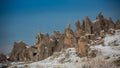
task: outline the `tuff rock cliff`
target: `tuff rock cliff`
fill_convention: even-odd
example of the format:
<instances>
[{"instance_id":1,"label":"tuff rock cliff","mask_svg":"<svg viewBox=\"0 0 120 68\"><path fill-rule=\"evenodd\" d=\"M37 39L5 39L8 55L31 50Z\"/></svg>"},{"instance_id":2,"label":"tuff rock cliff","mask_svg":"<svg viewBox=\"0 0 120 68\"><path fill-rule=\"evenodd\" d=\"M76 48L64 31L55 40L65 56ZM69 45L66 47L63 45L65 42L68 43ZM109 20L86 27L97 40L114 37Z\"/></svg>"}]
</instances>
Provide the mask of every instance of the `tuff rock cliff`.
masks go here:
<instances>
[{"instance_id":1,"label":"tuff rock cliff","mask_svg":"<svg viewBox=\"0 0 120 68\"><path fill-rule=\"evenodd\" d=\"M34 45L30 46L29 46L22 41L19 42L15 42L9 59L12 61L37 61L42 60L52 55L56 52L60 52L60 51L65 49L68 48L72 47L76 49L76 51L77 55L81 57L86 56L88 56L89 50L89 46L95 45L96 44L100 44L104 42L100 40L102 39L100 38L104 38L106 34L106 33L113 34L114 34L114 29L120 29L120 23L119 19L115 24L112 20L112 18L107 19L101 14L103 13L99 13L94 22L93 22L86 16L83 20L81 24L79 20L75 22L76 29L75 32L71 29L71 25L69 23L66 27L63 33L61 33L58 31L53 31L55 32L51 35L47 34L43 34L39 32L37 33L36 37L36 41ZM96 40L99 42L92 43L92 41L93 41Z\"/></svg>"}]
</instances>

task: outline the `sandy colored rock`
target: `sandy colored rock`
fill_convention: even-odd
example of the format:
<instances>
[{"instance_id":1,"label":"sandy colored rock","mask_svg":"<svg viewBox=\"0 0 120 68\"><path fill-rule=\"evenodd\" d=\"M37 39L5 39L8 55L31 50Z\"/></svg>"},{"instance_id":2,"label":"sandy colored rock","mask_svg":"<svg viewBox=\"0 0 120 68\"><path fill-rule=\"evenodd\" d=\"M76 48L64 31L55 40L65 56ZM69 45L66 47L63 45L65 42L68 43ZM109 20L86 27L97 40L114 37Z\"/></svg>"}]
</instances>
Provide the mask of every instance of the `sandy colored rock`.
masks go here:
<instances>
[{"instance_id":1,"label":"sandy colored rock","mask_svg":"<svg viewBox=\"0 0 120 68\"><path fill-rule=\"evenodd\" d=\"M115 27L115 25L113 21L112 22L112 18L109 18L108 23L108 29L114 29Z\"/></svg>"},{"instance_id":2,"label":"sandy colored rock","mask_svg":"<svg viewBox=\"0 0 120 68\"><path fill-rule=\"evenodd\" d=\"M85 33L91 34L92 32L92 23L88 17L89 16L87 16L83 19L82 24L81 26L83 31L85 31Z\"/></svg>"},{"instance_id":3,"label":"sandy colored rock","mask_svg":"<svg viewBox=\"0 0 120 68\"><path fill-rule=\"evenodd\" d=\"M78 46L76 48L76 53L81 57L87 56L88 54L88 43L85 38L86 37L81 37L78 41Z\"/></svg>"},{"instance_id":4,"label":"sandy colored rock","mask_svg":"<svg viewBox=\"0 0 120 68\"><path fill-rule=\"evenodd\" d=\"M10 58L11 61L24 61L25 53L26 48L27 44L26 44L22 41L18 42L19 43L15 42L14 41L14 46L11 53Z\"/></svg>"},{"instance_id":5,"label":"sandy colored rock","mask_svg":"<svg viewBox=\"0 0 120 68\"><path fill-rule=\"evenodd\" d=\"M50 45L54 45L53 48L53 52L58 52L62 50L63 49L63 45L64 35L62 34L58 31L54 31L54 34L51 36L50 41Z\"/></svg>"},{"instance_id":6,"label":"sandy colored rock","mask_svg":"<svg viewBox=\"0 0 120 68\"><path fill-rule=\"evenodd\" d=\"M105 37L106 33L104 30L101 30L100 33L100 37L103 38Z\"/></svg>"},{"instance_id":7,"label":"sandy colored rock","mask_svg":"<svg viewBox=\"0 0 120 68\"><path fill-rule=\"evenodd\" d=\"M96 38L94 34L85 34L86 39L89 40L95 40L95 38Z\"/></svg>"},{"instance_id":8,"label":"sandy colored rock","mask_svg":"<svg viewBox=\"0 0 120 68\"><path fill-rule=\"evenodd\" d=\"M96 45L103 44L104 41L101 39L104 38L106 34L115 34L115 29L120 29L120 23L119 19L115 24L110 17L109 19L105 18L104 17L102 14L102 12L100 12L96 18L96 20L92 23L90 19L86 16L83 20L81 24L79 20L78 19L75 23L75 32L71 29L71 25L69 23L66 27L63 33L61 33L58 31L54 31L53 34L49 35L50 34L44 34L40 32L38 32L35 38L35 44L34 44L31 46L27 46L27 44L26 44L22 41L18 42L15 42L10 56L10 60L13 61L39 61L45 59L50 56L54 54L54 52L61 52L59 51L63 50L67 48L72 48L70 47L76 48L77 53L80 57L87 56L88 54L88 49L89 47L87 46ZM94 56L96 55L92 54L90 55ZM2 60L1 58L0 56L0 60Z\"/></svg>"},{"instance_id":9,"label":"sandy colored rock","mask_svg":"<svg viewBox=\"0 0 120 68\"><path fill-rule=\"evenodd\" d=\"M116 29L120 29L120 20L117 20L116 25L115 23Z\"/></svg>"},{"instance_id":10,"label":"sandy colored rock","mask_svg":"<svg viewBox=\"0 0 120 68\"><path fill-rule=\"evenodd\" d=\"M0 63L6 62L7 59L5 55L1 53L0 54Z\"/></svg>"},{"instance_id":11,"label":"sandy colored rock","mask_svg":"<svg viewBox=\"0 0 120 68\"><path fill-rule=\"evenodd\" d=\"M77 39L78 39L86 33L81 29L80 21L78 21L80 20L76 21L75 26L76 26L75 35Z\"/></svg>"},{"instance_id":12,"label":"sandy colored rock","mask_svg":"<svg viewBox=\"0 0 120 68\"><path fill-rule=\"evenodd\" d=\"M105 19L103 15L101 14L103 13L99 13L97 17L96 18L96 19L93 24L93 33L96 35L100 35L100 31L104 30L106 33L109 28L109 24L107 19Z\"/></svg>"},{"instance_id":13,"label":"sandy colored rock","mask_svg":"<svg viewBox=\"0 0 120 68\"><path fill-rule=\"evenodd\" d=\"M70 26L70 25L69 23L64 31L65 37L64 41L63 45L64 43L64 48L75 47L76 46L76 42L77 42L74 34Z\"/></svg>"},{"instance_id":14,"label":"sandy colored rock","mask_svg":"<svg viewBox=\"0 0 120 68\"><path fill-rule=\"evenodd\" d=\"M108 34L110 34L114 35L115 34L115 30L111 28L111 29L108 30Z\"/></svg>"}]
</instances>

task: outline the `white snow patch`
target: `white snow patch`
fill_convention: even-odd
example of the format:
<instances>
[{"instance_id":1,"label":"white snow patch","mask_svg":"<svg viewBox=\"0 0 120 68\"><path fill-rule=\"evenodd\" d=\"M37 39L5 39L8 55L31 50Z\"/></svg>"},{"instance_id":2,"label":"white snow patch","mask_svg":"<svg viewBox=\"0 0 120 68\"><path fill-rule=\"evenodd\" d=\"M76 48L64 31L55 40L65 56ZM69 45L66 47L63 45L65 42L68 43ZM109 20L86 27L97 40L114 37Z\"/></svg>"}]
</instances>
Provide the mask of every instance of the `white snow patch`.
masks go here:
<instances>
[{"instance_id":1,"label":"white snow patch","mask_svg":"<svg viewBox=\"0 0 120 68\"><path fill-rule=\"evenodd\" d=\"M31 46L26 46L26 48L29 48Z\"/></svg>"},{"instance_id":2,"label":"white snow patch","mask_svg":"<svg viewBox=\"0 0 120 68\"><path fill-rule=\"evenodd\" d=\"M104 45L108 45L112 43L113 42L117 42L115 43L120 44L120 34L116 35L107 35L104 39Z\"/></svg>"},{"instance_id":3,"label":"white snow patch","mask_svg":"<svg viewBox=\"0 0 120 68\"><path fill-rule=\"evenodd\" d=\"M110 46L105 46L100 45L96 46L91 46L91 48L93 48L97 50L101 53L100 56L102 53L102 56L107 56L111 57L115 55L119 55L120 54L120 50L116 49L114 49L114 48Z\"/></svg>"},{"instance_id":4,"label":"white snow patch","mask_svg":"<svg viewBox=\"0 0 120 68\"><path fill-rule=\"evenodd\" d=\"M98 19L97 19L92 22L94 23L98 21L100 20Z\"/></svg>"},{"instance_id":5,"label":"white snow patch","mask_svg":"<svg viewBox=\"0 0 120 68\"><path fill-rule=\"evenodd\" d=\"M42 61L41 62L53 64L54 63L60 63L71 62L75 62L80 60L80 58L76 55L76 51L75 48L68 48L68 49L64 51L66 52L59 52L55 54L54 55L49 57L46 59Z\"/></svg>"},{"instance_id":6,"label":"white snow patch","mask_svg":"<svg viewBox=\"0 0 120 68\"><path fill-rule=\"evenodd\" d=\"M91 46L90 48L94 50L94 49L98 51L97 55L100 56L104 57L102 58L108 57L112 60L116 58L120 57L120 34L116 34L114 35L108 35L103 39L104 41L104 45L100 44L100 45ZM114 45L118 44L117 45L117 46ZM111 45L112 45L112 46L111 47Z\"/></svg>"}]
</instances>

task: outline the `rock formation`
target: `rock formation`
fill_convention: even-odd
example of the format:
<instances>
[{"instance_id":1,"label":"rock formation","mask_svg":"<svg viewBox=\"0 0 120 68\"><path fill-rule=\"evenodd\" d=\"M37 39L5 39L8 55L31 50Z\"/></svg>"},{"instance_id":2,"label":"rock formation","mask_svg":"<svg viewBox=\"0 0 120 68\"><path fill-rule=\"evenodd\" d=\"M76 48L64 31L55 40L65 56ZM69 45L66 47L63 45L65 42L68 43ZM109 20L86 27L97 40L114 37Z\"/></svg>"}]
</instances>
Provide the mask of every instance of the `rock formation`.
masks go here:
<instances>
[{"instance_id":1,"label":"rock formation","mask_svg":"<svg viewBox=\"0 0 120 68\"><path fill-rule=\"evenodd\" d=\"M0 54L0 63L6 62L7 59L5 55L1 53Z\"/></svg>"},{"instance_id":2,"label":"rock formation","mask_svg":"<svg viewBox=\"0 0 120 68\"><path fill-rule=\"evenodd\" d=\"M108 23L108 29L112 29L110 28L114 29L115 28L115 24L114 23L112 20L112 18L109 18Z\"/></svg>"},{"instance_id":3,"label":"rock formation","mask_svg":"<svg viewBox=\"0 0 120 68\"><path fill-rule=\"evenodd\" d=\"M85 31L85 33L91 34L92 32L92 23L88 17L86 16L83 20L81 27L82 27L83 31Z\"/></svg>"},{"instance_id":4,"label":"rock formation","mask_svg":"<svg viewBox=\"0 0 120 68\"><path fill-rule=\"evenodd\" d=\"M64 31L65 36L64 43L64 47L66 48L71 47L75 47L76 43L76 39L74 33L71 28L70 24L69 23Z\"/></svg>"},{"instance_id":5,"label":"rock formation","mask_svg":"<svg viewBox=\"0 0 120 68\"><path fill-rule=\"evenodd\" d=\"M117 20L116 25L115 23L116 29L120 29L120 20Z\"/></svg>"},{"instance_id":6,"label":"rock formation","mask_svg":"<svg viewBox=\"0 0 120 68\"><path fill-rule=\"evenodd\" d=\"M102 12L100 12L96 18L97 19L102 20L103 22L104 18L104 15L103 17Z\"/></svg>"},{"instance_id":7,"label":"rock formation","mask_svg":"<svg viewBox=\"0 0 120 68\"><path fill-rule=\"evenodd\" d=\"M89 55L88 54L88 43L85 37L81 37L78 41L78 47L77 45L76 50L77 54L81 57Z\"/></svg>"},{"instance_id":8,"label":"rock formation","mask_svg":"<svg viewBox=\"0 0 120 68\"><path fill-rule=\"evenodd\" d=\"M75 22L75 28L76 26L75 32L72 30L70 24L67 25L63 33L61 33L58 31L53 31L55 32L51 35L47 34L43 34L39 32L37 34L35 40L36 40L34 45L30 46L29 46L22 41L18 42L19 43L15 42L10 56L10 60L13 61L37 61L42 60L54 54L54 52L59 52L64 49L73 47L76 48L76 52L80 57L87 56L88 54L89 46L94 44L90 44L95 40L95 41L99 41L99 43L93 43L96 44L103 43L103 41L101 41L101 38L104 38L106 34L113 34L115 33L114 29L120 29L120 23L119 19L116 23L113 22L111 18L107 19L101 14L103 13L99 13L97 17L96 16L96 20L92 23L88 17L86 16L83 20L81 24L79 20ZM0 61L4 61L5 59L6 58L0 55ZM97 38L101 37L100 38L100 39Z\"/></svg>"},{"instance_id":9,"label":"rock formation","mask_svg":"<svg viewBox=\"0 0 120 68\"><path fill-rule=\"evenodd\" d=\"M58 31L54 31L54 34L52 36L51 34L50 43L48 44L53 45L54 45L53 52L59 52L62 48L63 50L63 45L64 35L62 34Z\"/></svg>"},{"instance_id":10,"label":"rock formation","mask_svg":"<svg viewBox=\"0 0 120 68\"><path fill-rule=\"evenodd\" d=\"M103 31L107 32L109 28L114 28L114 24L111 18L108 19L110 20L105 19L103 15L101 14L103 13L99 13L97 17L96 18L96 19L93 24L93 33L96 35L100 35L101 30L105 30Z\"/></svg>"},{"instance_id":11,"label":"rock formation","mask_svg":"<svg viewBox=\"0 0 120 68\"><path fill-rule=\"evenodd\" d=\"M40 40L38 41L39 43L37 45L37 41L35 46L37 47L37 51L39 52L38 55L38 60L41 60L51 55L51 50L50 50L52 46L48 46L49 44L49 35L47 34L38 33L36 37L36 40Z\"/></svg>"},{"instance_id":12,"label":"rock formation","mask_svg":"<svg viewBox=\"0 0 120 68\"><path fill-rule=\"evenodd\" d=\"M86 33L81 29L80 21L79 20L75 22L76 29L75 34L76 38L78 39Z\"/></svg>"},{"instance_id":13,"label":"rock formation","mask_svg":"<svg viewBox=\"0 0 120 68\"><path fill-rule=\"evenodd\" d=\"M18 42L19 43L15 42L14 41L14 46L11 53L10 58L11 61L24 61L25 59L25 52L27 44L26 44L22 41Z\"/></svg>"}]
</instances>

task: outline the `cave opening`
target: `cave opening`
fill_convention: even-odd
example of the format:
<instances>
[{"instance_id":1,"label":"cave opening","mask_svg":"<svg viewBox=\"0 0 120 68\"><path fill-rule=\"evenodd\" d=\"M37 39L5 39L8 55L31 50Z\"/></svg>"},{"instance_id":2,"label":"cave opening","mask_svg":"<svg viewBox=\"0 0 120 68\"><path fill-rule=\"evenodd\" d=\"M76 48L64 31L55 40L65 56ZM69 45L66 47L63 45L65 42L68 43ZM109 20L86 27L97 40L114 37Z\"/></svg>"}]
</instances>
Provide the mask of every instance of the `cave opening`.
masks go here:
<instances>
[{"instance_id":1,"label":"cave opening","mask_svg":"<svg viewBox=\"0 0 120 68\"><path fill-rule=\"evenodd\" d=\"M33 56L36 56L37 54L38 53L33 53Z\"/></svg>"}]
</instances>

